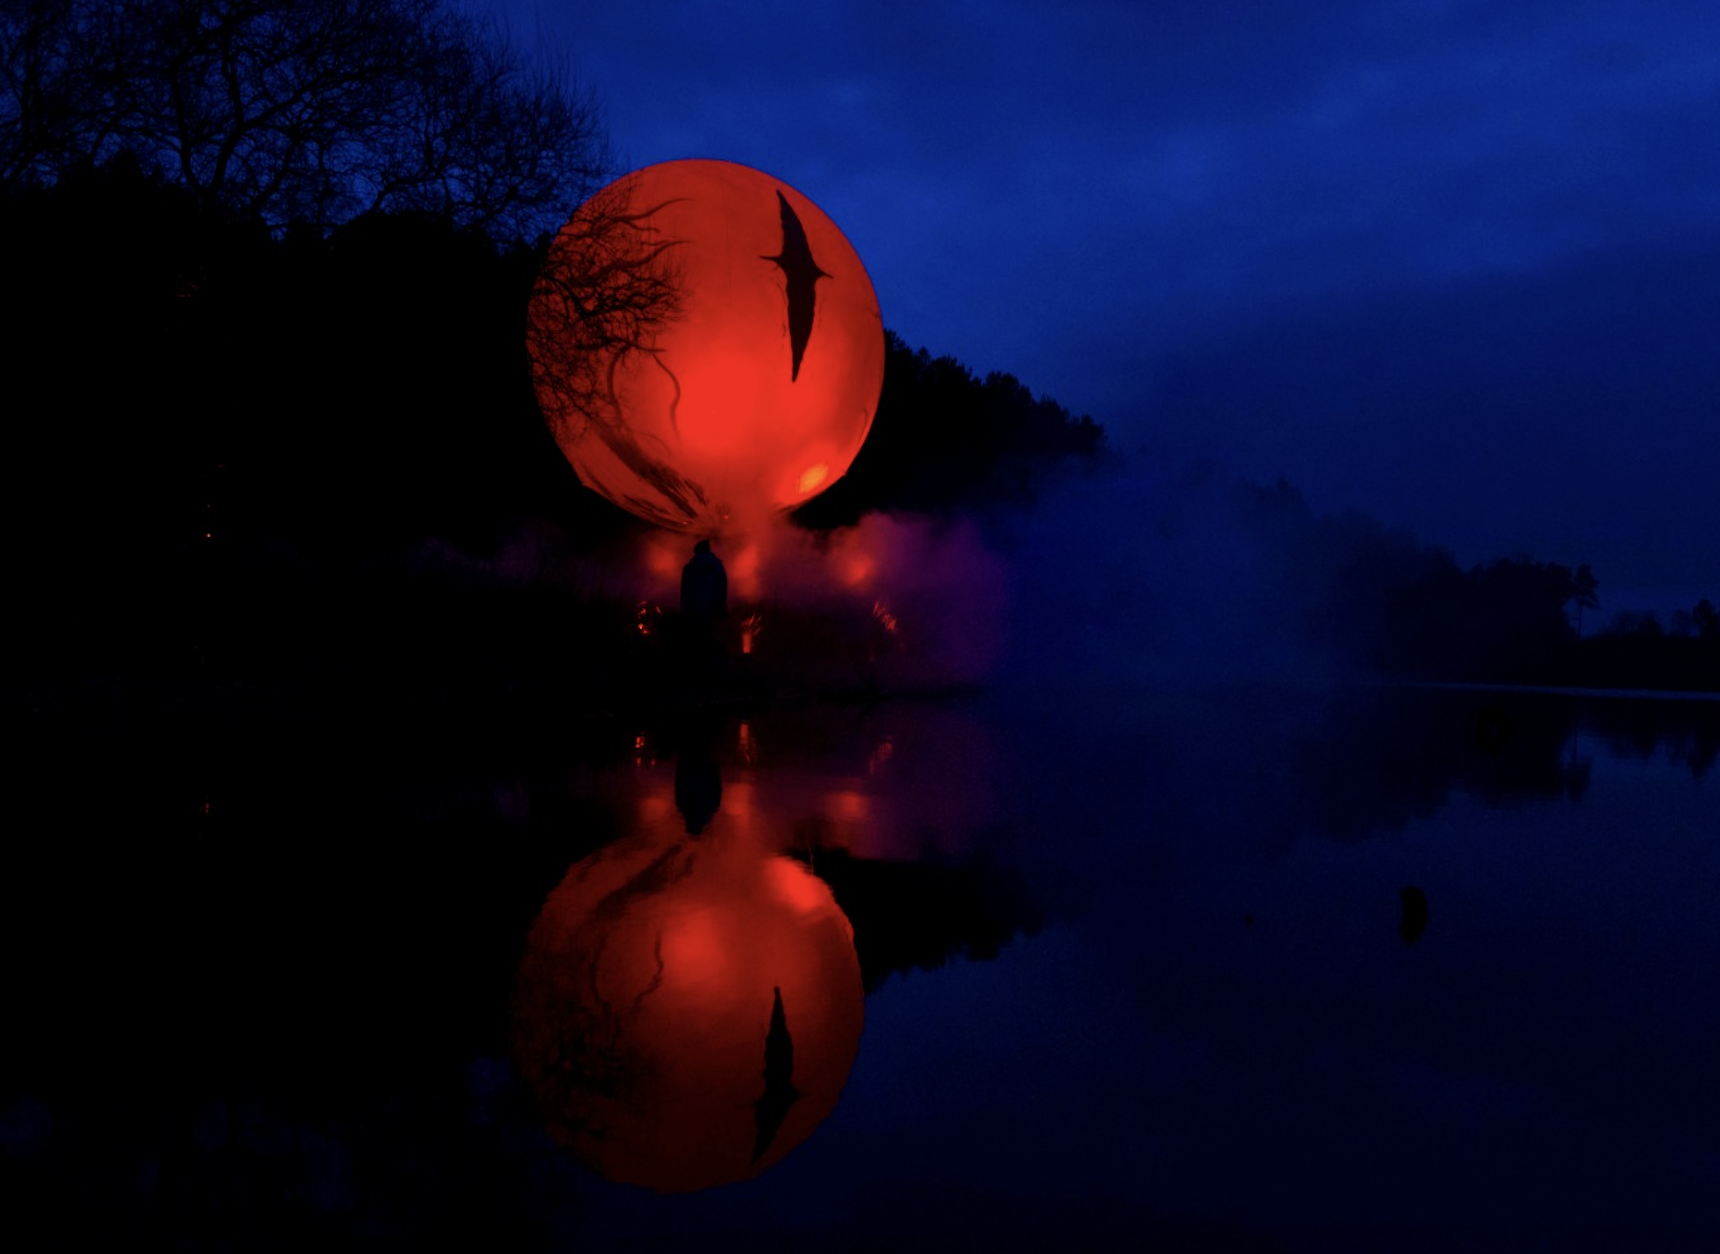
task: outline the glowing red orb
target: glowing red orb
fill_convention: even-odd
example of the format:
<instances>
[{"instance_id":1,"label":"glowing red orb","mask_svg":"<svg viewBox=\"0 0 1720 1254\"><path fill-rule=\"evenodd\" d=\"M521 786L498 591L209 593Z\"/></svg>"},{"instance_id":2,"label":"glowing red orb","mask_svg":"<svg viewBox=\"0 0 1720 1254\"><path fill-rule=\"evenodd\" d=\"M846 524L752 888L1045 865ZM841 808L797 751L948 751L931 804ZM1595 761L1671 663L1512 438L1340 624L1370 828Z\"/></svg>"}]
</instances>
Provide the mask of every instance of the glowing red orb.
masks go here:
<instances>
[{"instance_id":1,"label":"glowing red orb","mask_svg":"<svg viewBox=\"0 0 1720 1254\"><path fill-rule=\"evenodd\" d=\"M586 484L625 509L660 525L702 532L720 531L736 520L800 505L844 474L868 433L883 382L883 327L873 287L854 248L819 207L782 181L743 165L713 160L680 160L647 167L618 179L581 206L552 242L528 311L528 342L538 402L564 454Z\"/></svg>"},{"instance_id":2,"label":"glowing red orb","mask_svg":"<svg viewBox=\"0 0 1720 1254\"><path fill-rule=\"evenodd\" d=\"M808 1136L835 1106L857 1052L864 1016L864 994L851 926L826 885L799 863L740 838L719 837L667 843L649 840L622 841L576 864L548 899L531 930L517 976L511 1037L515 1062L553 1136L577 1157L610 1178L670 1192L700 1189L744 1179L772 1165Z\"/></svg>"}]
</instances>

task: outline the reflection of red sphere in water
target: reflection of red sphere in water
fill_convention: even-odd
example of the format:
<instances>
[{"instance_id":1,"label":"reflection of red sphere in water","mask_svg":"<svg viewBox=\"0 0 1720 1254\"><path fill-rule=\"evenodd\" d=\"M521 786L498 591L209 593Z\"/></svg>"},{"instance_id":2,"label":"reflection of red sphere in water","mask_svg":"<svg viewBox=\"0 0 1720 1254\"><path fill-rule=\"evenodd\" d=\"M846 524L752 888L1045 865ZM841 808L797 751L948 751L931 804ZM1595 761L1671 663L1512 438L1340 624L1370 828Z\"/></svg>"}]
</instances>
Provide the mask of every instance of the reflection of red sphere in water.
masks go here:
<instances>
[{"instance_id":1,"label":"reflection of red sphere in water","mask_svg":"<svg viewBox=\"0 0 1720 1254\"><path fill-rule=\"evenodd\" d=\"M576 864L546 902L528 937L514 996L513 1044L516 1065L535 1095L551 1133L583 1161L613 1179L676 1192L745 1179L782 1158L832 1111L855 1058L864 1015L861 977L850 926L825 884L792 859L764 852L743 839L622 842Z\"/></svg>"},{"instance_id":2,"label":"reflection of red sphere in water","mask_svg":"<svg viewBox=\"0 0 1720 1254\"><path fill-rule=\"evenodd\" d=\"M867 435L881 390L884 358L882 324L874 290L854 248L820 208L785 184L747 166L712 160L680 160L646 167L611 184L579 209L554 240L529 306L528 340L538 401L564 454L588 486L641 517L666 526L715 532L738 518L799 506L844 474Z\"/></svg>"}]
</instances>

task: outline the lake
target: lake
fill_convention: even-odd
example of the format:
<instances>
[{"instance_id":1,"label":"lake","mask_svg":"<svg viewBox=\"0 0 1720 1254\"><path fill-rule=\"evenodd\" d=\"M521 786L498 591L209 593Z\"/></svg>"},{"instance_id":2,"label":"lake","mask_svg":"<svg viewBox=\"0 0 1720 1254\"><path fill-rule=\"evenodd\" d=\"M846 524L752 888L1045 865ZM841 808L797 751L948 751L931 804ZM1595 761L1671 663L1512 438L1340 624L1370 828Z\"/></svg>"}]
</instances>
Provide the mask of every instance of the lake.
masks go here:
<instances>
[{"instance_id":1,"label":"lake","mask_svg":"<svg viewBox=\"0 0 1720 1254\"><path fill-rule=\"evenodd\" d=\"M1174 690L1100 686L987 691L948 699L513 721L461 710L427 723L306 702L289 713L47 719L9 766L14 812L5 885L8 1026L0 1140L13 1224L44 1223L68 1245L114 1236L192 1248L415 1248L433 1239L489 1249L892 1249L1508 1250L1711 1249L1720 1233L1720 928L1720 704L1503 692L1243 686Z\"/></svg>"}]
</instances>

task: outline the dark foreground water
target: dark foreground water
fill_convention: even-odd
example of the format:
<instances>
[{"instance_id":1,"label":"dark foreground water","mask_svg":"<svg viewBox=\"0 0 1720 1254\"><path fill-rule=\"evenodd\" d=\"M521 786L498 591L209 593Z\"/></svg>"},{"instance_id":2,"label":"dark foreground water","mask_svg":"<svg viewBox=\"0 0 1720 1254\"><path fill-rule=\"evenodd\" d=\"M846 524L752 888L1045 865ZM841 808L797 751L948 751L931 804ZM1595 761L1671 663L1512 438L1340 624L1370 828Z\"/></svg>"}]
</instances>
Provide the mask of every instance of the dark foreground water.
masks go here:
<instances>
[{"instance_id":1,"label":"dark foreground water","mask_svg":"<svg viewBox=\"0 0 1720 1254\"><path fill-rule=\"evenodd\" d=\"M1137 692L1114 688L896 704L520 722L451 710L430 721L320 707L279 717L105 719L96 733L62 717L11 759L4 879L5 1067L0 1112L8 1248L84 1247L92 1237L179 1248L769 1249L1713 1250L1720 1236L1720 706L1404 690Z\"/></svg>"}]
</instances>

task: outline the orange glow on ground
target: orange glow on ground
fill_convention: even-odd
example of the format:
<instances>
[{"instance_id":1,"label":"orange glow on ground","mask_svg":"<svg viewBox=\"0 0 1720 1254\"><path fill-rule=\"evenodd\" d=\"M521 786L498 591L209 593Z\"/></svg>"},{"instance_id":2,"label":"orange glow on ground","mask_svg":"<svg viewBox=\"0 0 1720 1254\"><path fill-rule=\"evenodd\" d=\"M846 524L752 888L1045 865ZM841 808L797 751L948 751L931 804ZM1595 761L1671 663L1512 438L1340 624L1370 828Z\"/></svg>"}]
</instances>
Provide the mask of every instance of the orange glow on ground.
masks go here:
<instances>
[{"instance_id":1,"label":"orange glow on ground","mask_svg":"<svg viewBox=\"0 0 1720 1254\"><path fill-rule=\"evenodd\" d=\"M758 636L762 630L764 618L762 612L754 610L740 619L740 649L743 654L752 654Z\"/></svg>"},{"instance_id":2,"label":"orange glow on ground","mask_svg":"<svg viewBox=\"0 0 1720 1254\"><path fill-rule=\"evenodd\" d=\"M806 532L782 515L714 534L711 547L728 572L728 616L721 629L724 645L733 658L751 654L789 668L799 665L809 635L796 629L804 621L839 624L860 663L888 670L887 681L908 683L962 681L983 677L1006 637L1010 591L1005 567L970 524L933 524L886 515L870 515L855 526L824 533ZM665 529L640 529L629 552L591 577L598 588L662 607L665 625L678 614L680 571L693 555L694 537Z\"/></svg>"}]
</instances>

